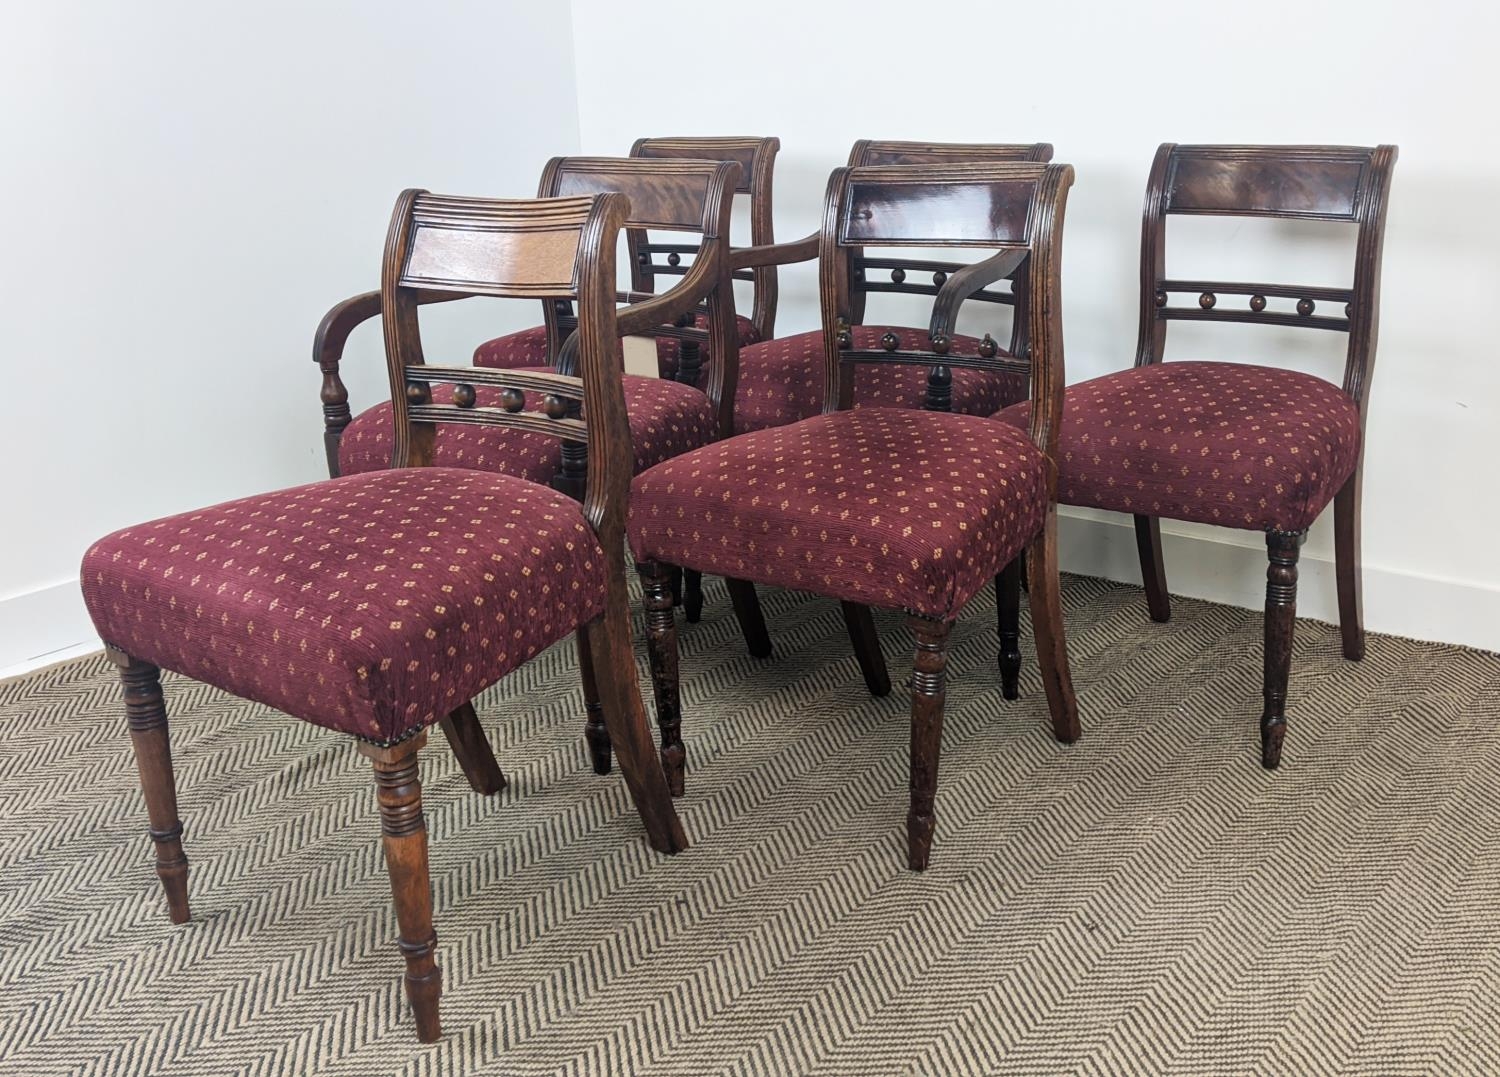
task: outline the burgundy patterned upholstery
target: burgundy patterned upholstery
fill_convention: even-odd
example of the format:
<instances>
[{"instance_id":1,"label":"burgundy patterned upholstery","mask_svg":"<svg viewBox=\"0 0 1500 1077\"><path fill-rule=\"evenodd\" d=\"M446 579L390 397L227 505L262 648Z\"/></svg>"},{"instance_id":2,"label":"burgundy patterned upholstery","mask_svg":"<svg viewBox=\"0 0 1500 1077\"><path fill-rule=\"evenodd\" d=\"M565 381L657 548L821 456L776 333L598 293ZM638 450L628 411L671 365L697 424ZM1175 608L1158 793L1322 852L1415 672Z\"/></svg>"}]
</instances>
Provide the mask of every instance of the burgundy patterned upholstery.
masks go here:
<instances>
[{"instance_id":1,"label":"burgundy patterned upholstery","mask_svg":"<svg viewBox=\"0 0 1500 1077\"><path fill-rule=\"evenodd\" d=\"M462 469L412 468L334 479L225 503L121 530L96 542L84 556L81 577L86 604L102 640L138 658L327 727L381 743L395 742L430 724L602 611L605 582L604 555L578 504L564 495L511 476Z\"/></svg>"},{"instance_id":2,"label":"burgundy patterned upholstery","mask_svg":"<svg viewBox=\"0 0 1500 1077\"><path fill-rule=\"evenodd\" d=\"M514 368L544 365L548 362L545 327L539 326L488 341L476 349L473 359L474 365L497 368ZM679 366L680 342L677 338L657 338L657 347L660 376L665 379L675 378ZM751 321L743 316L736 316L741 347L758 342L759 337ZM699 314L694 321L697 328L706 330L709 324L706 314Z\"/></svg>"},{"instance_id":3,"label":"burgundy patterned upholstery","mask_svg":"<svg viewBox=\"0 0 1500 1077\"><path fill-rule=\"evenodd\" d=\"M733 430L736 434L780 426L819 414L823 408L824 363L822 330L817 330L741 348ZM856 371L854 407L922 408L925 400L927 375L926 367L861 364ZM970 369L952 369L952 412L987 416L1008 403L1027 396L1023 377ZM922 350L930 346L927 331L893 326L854 326L852 332L854 349L877 349L884 333L894 332L902 350ZM976 356L980 340L962 335L951 338L950 355Z\"/></svg>"},{"instance_id":4,"label":"burgundy patterned upholstery","mask_svg":"<svg viewBox=\"0 0 1500 1077\"><path fill-rule=\"evenodd\" d=\"M707 396L693 388L662 379L625 375L623 379L637 472L713 440L718 426ZM549 485L559 469L561 449L559 439L499 427L447 425L437 427L433 465L502 472ZM390 468L395 429L389 400L362 413L345 429L340 442L340 473L346 475ZM478 406L499 406L500 388L480 386L475 390ZM452 386L438 385L433 387L436 402L451 402Z\"/></svg>"},{"instance_id":5,"label":"burgundy patterned upholstery","mask_svg":"<svg viewBox=\"0 0 1500 1077\"><path fill-rule=\"evenodd\" d=\"M1360 445L1360 418L1355 404L1340 388L1318 377L1278 368L1227 363L1179 361L1128 369L1068 387L1060 432L1057 500L1064 503L1248 529L1301 531L1310 525L1354 470ZM1025 426L1028 402L1004 410L997 417Z\"/></svg>"},{"instance_id":6,"label":"burgundy patterned upholstery","mask_svg":"<svg viewBox=\"0 0 1500 1077\"><path fill-rule=\"evenodd\" d=\"M1045 458L1024 433L984 417L926 413L893 407L838 412L716 443L665 462L636 477L632 488L629 535L635 557L882 607L901 608L932 617L951 618L1034 535L1046 512Z\"/></svg>"}]
</instances>

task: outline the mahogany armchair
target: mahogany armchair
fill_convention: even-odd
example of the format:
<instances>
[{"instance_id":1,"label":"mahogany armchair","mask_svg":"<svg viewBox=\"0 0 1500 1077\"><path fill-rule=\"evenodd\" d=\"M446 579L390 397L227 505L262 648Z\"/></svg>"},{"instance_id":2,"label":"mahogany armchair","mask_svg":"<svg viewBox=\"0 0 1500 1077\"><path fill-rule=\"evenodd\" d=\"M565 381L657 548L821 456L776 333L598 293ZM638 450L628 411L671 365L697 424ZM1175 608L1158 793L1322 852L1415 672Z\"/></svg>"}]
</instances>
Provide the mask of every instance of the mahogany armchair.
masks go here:
<instances>
[{"instance_id":1,"label":"mahogany armchair","mask_svg":"<svg viewBox=\"0 0 1500 1077\"><path fill-rule=\"evenodd\" d=\"M742 347L734 421L736 434L768 428L816 415L822 407L821 333L816 330ZM853 405L922 407L983 415L1026 397L1025 373L949 366L929 369L925 378L919 367L873 366L860 369L854 382ZM921 348L926 339L922 329L866 322L866 302L871 293L936 296L949 276L963 268L963 263L926 260L894 253L874 257L855 247L849 276L850 330L856 348L870 349L890 333L902 348ZM859 140L852 146L848 167L1051 161L1051 144L965 144ZM732 254L733 265L741 271L810 260L818 253L817 235L793 243L738 250ZM952 333L950 348L955 356L977 356L980 339ZM976 301L1012 305L1014 301L1010 291L980 290L973 297ZM1025 335L1024 310L1015 309L1009 355Z\"/></svg>"},{"instance_id":2,"label":"mahogany armchair","mask_svg":"<svg viewBox=\"0 0 1500 1077\"><path fill-rule=\"evenodd\" d=\"M1068 742L1080 733L1064 645L1056 561L1052 463L1063 384L1059 258L1065 199L1073 174L1069 166L1028 163L837 169L830 179L819 240L823 414L724 440L664 462L638 476L632 486L628 537L644 583L648 638L663 762L674 794L683 790L686 752L682 741L676 633L665 564L681 564L741 581L739 602L754 603L753 583L783 586L838 599L847 615L873 605L907 611L917 641L913 679L908 863L914 871L926 867L931 847L949 629L970 599L1027 548L1037 643L1055 735ZM1024 282L1015 302L1024 310L1033 417L1025 433L981 416L898 407L850 407L855 371L868 364L921 372L932 367L1001 372L1023 365L982 341L972 357L952 353L952 323L960 304L988 283L1006 277ZM998 254L948 277L937 295L927 339L915 348L889 333L873 347L863 346L849 328L861 251L864 246L998 248ZM871 690L889 691L889 681L858 654Z\"/></svg>"},{"instance_id":3,"label":"mahogany armchair","mask_svg":"<svg viewBox=\"0 0 1500 1077\"><path fill-rule=\"evenodd\" d=\"M1263 708L1260 723L1262 764L1273 769L1281 760L1295 616L1299 550L1310 527L1330 501L1334 503L1337 579L1343 654L1352 661L1364 657L1360 575L1360 500L1365 402L1377 345L1383 224L1397 147L1175 145L1161 145L1150 174L1143 213L1139 339L1135 367L1068 387L1060 430L1058 496L1065 503L1132 513L1150 616L1160 623L1171 617L1158 522L1163 517L1265 532L1268 554L1264 639ZM1352 283L1350 288L1175 279L1166 276L1166 221L1170 215L1205 215L1345 222L1358 232ZM1278 367L1230 362L1164 361L1168 322L1240 322L1346 333L1348 340L1342 384ZM1029 405L1023 403L999 413L1005 420L1026 424ZM1173 302L1185 292L1191 303Z\"/></svg>"},{"instance_id":4,"label":"mahogany armchair","mask_svg":"<svg viewBox=\"0 0 1500 1077\"><path fill-rule=\"evenodd\" d=\"M631 474L614 299L615 246L628 209L623 195L521 202L448 197L407 190L395 206L384 257L381 300L396 429L394 469L366 472L230 502L132 527L99 540L83 557L82 588L90 614L122 676L127 715L171 921L188 920L187 871L159 670L169 669L349 736L373 766L386 860L397 914L407 990L421 1041L438 1039L440 986L418 762L430 725L440 724L475 790L492 795L506 784L468 700L575 628L588 639L601 706L625 777L654 849L671 853L687 847L647 725L633 659L623 558L626 499ZM432 292L451 297L563 298L578 301L581 376L426 365L417 324L417 305ZM437 430L449 424L509 429L586 445L590 463L583 503L522 477L432 465ZM501 407L481 403L479 388L499 389ZM437 381L455 386L446 401L433 398Z\"/></svg>"},{"instance_id":5,"label":"mahogany armchair","mask_svg":"<svg viewBox=\"0 0 1500 1077\"><path fill-rule=\"evenodd\" d=\"M551 159L543 172L539 197L577 196L617 191L628 196L632 208L627 228L651 224L700 235L691 266L676 286L660 296L642 296L619 315L622 335L646 335L684 315L701 315L709 328L680 331L713 335L711 304L717 304L727 326L733 326L733 297L727 283L728 226L739 169L733 162L620 158L565 157ZM624 386L638 470L717 437L729 429L738 354L730 328L725 344L714 351L704 389L657 377L625 375ZM521 437L508 430L455 428L443 431L434 447L434 460L442 465L505 471L578 494L584 460L581 452L547 440ZM348 424L339 440L338 474L351 474L390 466L393 428L389 401L362 412ZM565 324L557 310L572 304L552 302L543 306L558 347L540 354L536 365L506 365L505 369L549 369L573 374L562 344L576 323L570 314ZM476 359L475 366L495 366Z\"/></svg>"}]
</instances>

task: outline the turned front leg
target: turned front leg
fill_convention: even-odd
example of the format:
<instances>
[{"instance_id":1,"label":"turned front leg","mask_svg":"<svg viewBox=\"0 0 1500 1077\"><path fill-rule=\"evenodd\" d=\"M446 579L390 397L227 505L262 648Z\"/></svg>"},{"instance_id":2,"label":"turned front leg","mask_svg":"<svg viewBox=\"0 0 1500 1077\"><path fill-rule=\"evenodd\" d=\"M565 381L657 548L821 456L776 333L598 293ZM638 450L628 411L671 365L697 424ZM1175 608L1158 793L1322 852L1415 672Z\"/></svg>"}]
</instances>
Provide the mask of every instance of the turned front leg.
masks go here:
<instances>
[{"instance_id":1,"label":"turned front leg","mask_svg":"<svg viewBox=\"0 0 1500 1077\"><path fill-rule=\"evenodd\" d=\"M947 642L951 626L946 623L913 616L909 621L916 640L912 686L908 834L908 862L912 871L924 870L928 864L935 827L935 799L945 698Z\"/></svg>"},{"instance_id":2,"label":"turned front leg","mask_svg":"<svg viewBox=\"0 0 1500 1077\"><path fill-rule=\"evenodd\" d=\"M441 972L435 960L436 938L432 923L432 896L429 875L427 836L422 808L418 756L428 737L425 731L390 748L360 743L359 752L372 761L381 821L382 840L399 929L398 946L406 961L405 988L415 1016L420 1042L435 1042L440 1036L439 1000L441 992Z\"/></svg>"},{"instance_id":3,"label":"turned front leg","mask_svg":"<svg viewBox=\"0 0 1500 1077\"><path fill-rule=\"evenodd\" d=\"M594 666L594 662L587 633L581 629L575 635L585 706L584 739L594 773L601 775L609 775L612 765L612 743L606 723Z\"/></svg>"},{"instance_id":4,"label":"turned front leg","mask_svg":"<svg viewBox=\"0 0 1500 1077\"><path fill-rule=\"evenodd\" d=\"M1016 700L1019 696L1019 676L1022 660L1019 637L1020 601L1022 556L1018 553L995 578L998 639L998 662L1003 699Z\"/></svg>"},{"instance_id":5,"label":"turned front leg","mask_svg":"<svg viewBox=\"0 0 1500 1077\"><path fill-rule=\"evenodd\" d=\"M701 380L702 360L701 343L693 339L681 339L679 343L678 367L675 381L697 389Z\"/></svg>"},{"instance_id":6,"label":"turned front leg","mask_svg":"<svg viewBox=\"0 0 1500 1077\"><path fill-rule=\"evenodd\" d=\"M190 911L187 888L188 864L181 842L183 828L179 817L166 714L158 667L110 648L107 655L120 669L128 725L150 823L150 834L156 851L156 870L165 893L171 922L180 924L190 919Z\"/></svg>"},{"instance_id":7,"label":"turned front leg","mask_svg":"<svg viewBox=\"0 0 1500 1077\"><path fill-rule=\"evenodd\" d=\"M647 634L647 647L659 728L661 761L672 795L679 798L685 789L685 747L681 738L681 719L679 689L678 648L669 570L660 564L650 563L638 566L643 587Z\"/></svg>"},{"instance_id":8,"label":"turned front leg","mask_svg":"<svg viewBox=\"0 0 1500 1077\"><path fill-rule=\"evenodd\" d=\"M1271 770L1280 764L1286 727L1285 712L1293 646L1300 547L1305 540L1306 532L1272 532L1267 533L1268 563L1264 628L1264 707L1260 724L1263 766Z\"/></svg>"}]
</instances>

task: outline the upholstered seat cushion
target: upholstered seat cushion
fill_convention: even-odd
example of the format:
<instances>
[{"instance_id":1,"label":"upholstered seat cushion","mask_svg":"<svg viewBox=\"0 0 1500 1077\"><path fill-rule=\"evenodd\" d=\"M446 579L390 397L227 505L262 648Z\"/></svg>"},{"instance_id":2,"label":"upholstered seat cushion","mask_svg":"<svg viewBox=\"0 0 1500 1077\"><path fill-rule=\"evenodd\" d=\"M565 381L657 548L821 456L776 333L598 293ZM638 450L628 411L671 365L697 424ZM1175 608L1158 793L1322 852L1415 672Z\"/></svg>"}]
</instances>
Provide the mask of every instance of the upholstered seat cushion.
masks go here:
<instances>
[{"instance_id":1,"label":"upholstered seat cushion","mask_svg":"<svg viewBox=\"0 0 1500 1077\"><path fill-rule=\"evenodd\" d=\"M741 348L733 430L736 434L780 426L821 413L824 400L824 343L821 329ZM926 399L927 367L861 363L855 374L854 407L922 408ZM953 368L951 411L956 413L988 416L1000 407L1026 397L1025 378L1005 373ZM901 350L927 349L930 343L927 331L893 326L856 326L851 330L855 349L877 349L885 332L896 334ZM950 355L978 356L979 339L957 335L951 339Z\"/></svg>"},{"instance_id":2,"label":"upholstered seat cushion","mask_svg":"<svg viewBox=\"0 0 1500 1077\"><path fill-rule=\"evenodd\" d=\"M1068 387L1060 430L1058 500L1068 504L1249 529L1300 531L1309 526L1355 469L1362 434L1357 407L1341 389L1320 378L1285 369L1227 363L1179 361L1128 369ZM1025 426L1029 403L1004 409L998 417Z\"/></svg>"},{"instance_id":3,"label":"upholstered seat cushion","mask_svg":"<svg viewBox=\"0 0 1500 1077\"><path fill-rule=\"evenodd\" d=\"M576 502L559 493L514 477L461 469L411 468L335 479L225 503L121 530L95 543L84 556L81 577L86 605L102 640L131 655L315 723L381 743L392 743L436 721L511 670L603 611L605 555Z\"/></svg>"},{"instance_id":4,"label":"upholstered seat cushion","mask_svg":"<svg viewBox=\"0 0 1500 1077\"><path fill-rule=\"evenodd\" d=\"M651 560L881 607L902 608L935 618L951 618L1036 532L1046 514L1045 459L1024 433L988 418L890 408L874 408L829 414L723 441L665 462L636 477L632 488L629 536L637 560Z\"/></svg>"},{"instance_id":5,"label":"upholstered seat cushion","mask_svg":"<svg viewBox=\"0 0 1500 1077\"><path fill-rule=\"evenodd\" d=\"M475 365L499 368L513 368L546 365L548 361L545 326L537 326L485 342L476 349L473 359ZM656 339L660 377L667 379L675 378L679 367L681 340L670 337L661 337ZM752 322L744 316L736 316L741 347L758 342L759 337ZM708 329L708 316L699 313L694 324L701 329Z\"/></svg>"},{"instance_id":6,"label":"upholstered seat cushion","mask_svg":"<svg viewBox=\"0 0 1500 1077\"><path fill-rule=\"evenodd\" d=\"M662 379L625 375L623 379L637 472L713 440L718 422L706 396L694 388ZM561 442L555 438L492 426L440 424L437 429L432 463L436 466L469 468L501 472L549 485L560 467ZM342 434L339 456L341 474L349 475L390 468L394 437L394 424L389 400L356 416ZM478 406L499 407L500 387L476 387L476 399ZM442 403L451 402L453 386L436 385L433 398Z\"/></svg>"}]
</instances>

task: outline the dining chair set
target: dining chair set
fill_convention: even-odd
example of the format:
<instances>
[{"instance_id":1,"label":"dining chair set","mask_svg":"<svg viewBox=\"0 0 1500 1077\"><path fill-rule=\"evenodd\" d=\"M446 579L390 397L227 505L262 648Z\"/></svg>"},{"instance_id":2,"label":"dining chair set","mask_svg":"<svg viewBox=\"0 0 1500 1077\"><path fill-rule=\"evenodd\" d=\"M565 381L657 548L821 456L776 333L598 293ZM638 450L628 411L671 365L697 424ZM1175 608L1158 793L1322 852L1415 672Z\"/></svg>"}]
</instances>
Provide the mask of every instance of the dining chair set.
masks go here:
<instances>
[{"instance_id":1,"label":"dining chair set","mask_svg":"<svg viewBox=\"0 0 1500 1077\"><path fill-rule=\"evenodd\" d=\"M655 850L675 854L689 845L673 801L685 792L694 715L681 706L677 613L701 618L704 574L721 577L750 654L769 658L773 646L756 587L784 588L838 600L857 668L873 696L892 691L872 609L903 612L913 635L907 864L919 872L931 858L950 630L972 600L994 585L1000 696L1018 698L1023 587L1054 736L1071 743L1082 731L1065 648L1057 546L1058 503L1131 514L1151 620L1170 618L1159 523L1163 517L1263 532L1268 546L1261 763L1276 768L1284 740L1300 545L1313 521L1333 502L1343 656L1362 658L1358 519L1366 402L1377 337L1381 248L1395 147L1162 145L1150 170L1142 229L1139 339L1134 367L1066 386L1060 256L1072 170L1045 144L948 144L860 141L828 181L819 231L797 242L775 243L770 209L776 138L642 138L625 158L561 157L546 164L535 199L490 199L404 191L391 218L378 289L335 305L315 334L330 479L151 521L101 538L82 560L83 595L109 657L119 668L159 874L173 923L189 919L187 872L160 673L165 668L350 737L373 768L384 849L419 1040L438 1039L440 985L418 756L437 724L475 792L492 796L507 784L472 703L485 689L568 635L577 641L586 755L599 775L618 766ZM1356 231L1355 270L1348 288L1167 277L1166 218L1188 214L1345 222ZM1163 359L1170 321L1242 322L1343 332L1349 340L1342 384L1268 364ZM420 307L475 297L541 301L541 325L482 343L469 365L428 363L419 324ZM355 414L340 371L352 329L378 315L383 330L390 398ZM777 338L778 267L817 264L821 327ZM625 560L627 544L639 576L657 733L653 737L638 678ZM866 307L879 292L931 298L926 326L872 323ZM1011 307L1009 339L959 334L957 316L969 302ZM730 245L736 194L749 201L751 246ZM616 248L625 250L630 290L620 290ZM748 316L737 313L736 284L752 293Z\"/></svg>"}]
</instances>

